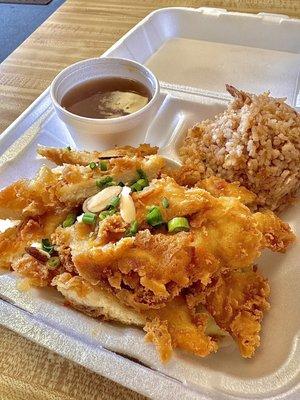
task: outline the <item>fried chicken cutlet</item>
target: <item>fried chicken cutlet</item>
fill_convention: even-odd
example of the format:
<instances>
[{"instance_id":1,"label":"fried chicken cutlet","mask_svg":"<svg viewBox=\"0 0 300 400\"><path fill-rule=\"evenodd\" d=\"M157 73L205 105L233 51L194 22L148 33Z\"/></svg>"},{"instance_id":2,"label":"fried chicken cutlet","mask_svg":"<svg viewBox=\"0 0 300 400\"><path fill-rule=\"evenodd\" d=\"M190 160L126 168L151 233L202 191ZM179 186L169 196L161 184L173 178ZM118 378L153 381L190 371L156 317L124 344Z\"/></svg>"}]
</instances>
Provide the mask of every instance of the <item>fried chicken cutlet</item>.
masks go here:
<instances>
[{"instance_id":1,"label":"fried chicken cutlet","mask_svg":"<svg viewBox=\"0 0 300 400\"><path fill-rule=\"evenodd\" d=\"M241 355L246 358L252 357L255 350L260 344L260 333L263 314L270 306L268 302L268 298L270 294L270 287L265 278L254 267L243 270L228 271L218 276L213 278L211 283L205 287L200 288L197 284L189 289L191 294L187 295L188 303L191 308L195 308L200 304L204 305L207 310L213 317L218 325L230 334L238 344Z\"/></svg>"},{"instance_id":2,"label":"fried chicken cutlet","mask_svg":"<svg viewBox=\"0 0 300 400\"><path fill-rule=\"evenodd\" d=\"M254 271L240 278L240 273L253 265L263 249L283 252L294 239L294 235L288 226L271 212L252 213L247 206L253 199L251 192L234 184L228 185L217 178L189 188L181 185L169 176L162 175L163 159L152 148L142 146L136 150L132 148L116 149L115 153L83 152L55 149L44 149L39 152L59 164L68 163L53 169L43 167L34 181L19 181L0 192L0 217L21 218L20 227L12 228L0 235L0 246L6 266L11 267L35 286L55 286L73 307L91 316L145 327L147 340L155 343L163 360L168 360L173 350L178 348L203 357L217 350L220 328L209 328L213 319L223 330L231 334L239 345L242 355L250 357L259 343L259 332L263 311L267 310L268 287L266 281ZM94 205L110 186L117 193L98 209L91 211L87 209L91 198ZM122 197L125 192L134 216L127 218ZM113 158L105 160L107 169L103 171L97 161L108 154ZM182 220L185 225L170 230L169 221ZM28 231L20 229L29 221L37 221L41 228L34 230L35 223L30 222ZM34 248L34 242L47 239L42 249ZM232 307L232 313L223 318L224 307ZM11 252L8 245L9 241L20 242ZM154 210L159 221L150 220L149 214ZM95 184L104 177L104 185Z\"/></svg>"},{"instance_id":3,"label":"fried chicken cutlet","mask_svg":"<svg viewBox=\"0 0 300 400\"><path fill-rule=\"evenodd\" d=\"M269 247L275 251L279 249L269 245L264 236L265 232L260 230L255 215L235 198L227 197L215 198L201 188L189 189L179 186L170 178L154 179L150 186L132 196L136 210L136 220L142 229L133 237L125 237L126 224L122 227L120 214L107 217L105 221L106 229L101 228L95 233L83 223L77 223L66 229L59 228L52 239L56 245L70 248L73 263L78 274L93 284L100 283L111 290L121 300L133 308L139 309L160 308L175 297L185 288L198 281L206 286L214 275L226 270L244 268L254 263L262 249ZM169 199L169 207L161 211L163 220L167 221L177 216L185 215L190 221L190 231L171 235L162 227L154 230L145 219L148 207L152 204L159 204L166 195ZM282 247L286 248L294 239L293 233L285 225L285 234L288 239ZM267 217L278 220L272 213ZM116 225L119 232L115 233Z\"/></svg>"},{"instance_id":4,"label":"fried chicken cutlet","mask_svg":"<svg viewBox=\"0 0 300 400\"><path fill-rule=\"evenodd\" d=\"M82 204L85 199L97 193L99 189L97 182L101 183L101 180L109 178L117 183L121 182L125 184L136 178L136 171L142 169L146 173L150 180L158 176L163 165L164 161L162 157L154 155L145 158L124 156L119 158L114 158L107 161L107 170L103 171L99 168L92 169L88 166L66 164L53 169L43 166L38 173L34 180L20 180L0 191L0 218L22 219L29 216L35 216L65 208L74 208Z\"/></svg>"}]
</instances>

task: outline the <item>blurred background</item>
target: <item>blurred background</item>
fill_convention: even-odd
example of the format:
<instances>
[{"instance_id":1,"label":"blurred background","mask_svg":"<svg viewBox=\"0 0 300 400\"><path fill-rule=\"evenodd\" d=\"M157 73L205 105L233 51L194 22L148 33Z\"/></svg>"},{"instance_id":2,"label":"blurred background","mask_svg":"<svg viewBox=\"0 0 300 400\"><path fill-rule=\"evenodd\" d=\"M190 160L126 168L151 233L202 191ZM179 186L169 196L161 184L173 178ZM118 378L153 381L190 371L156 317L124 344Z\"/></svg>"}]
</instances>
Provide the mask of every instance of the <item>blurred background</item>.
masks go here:
<instances>
[{"instance_id":1,"label":"blurred background","mask_svg":"<svg viewBox=\"0 0 300 400\"><path fill-rule=\"evenodd\" d=\"M11 3L6 0L5 4L0 1L0 63L15 49L55 11L65 0L39 0L35 1L36 5L31 3L35 0L21 0L16 4L10 4L13 3L17 3L17 0L11 1Z\"/></svg>"}]
</instances>

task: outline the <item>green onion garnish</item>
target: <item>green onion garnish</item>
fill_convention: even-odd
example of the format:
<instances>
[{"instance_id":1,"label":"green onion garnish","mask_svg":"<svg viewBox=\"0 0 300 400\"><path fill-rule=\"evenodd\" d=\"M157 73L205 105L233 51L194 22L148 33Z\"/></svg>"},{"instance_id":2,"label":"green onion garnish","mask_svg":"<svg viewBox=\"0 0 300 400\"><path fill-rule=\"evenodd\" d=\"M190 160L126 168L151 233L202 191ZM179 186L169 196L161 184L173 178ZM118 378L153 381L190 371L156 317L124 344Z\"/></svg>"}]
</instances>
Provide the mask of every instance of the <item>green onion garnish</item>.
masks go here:
<instances>
[{"instance_id":1,"label":"green onion garnish","mask_svg":"<svg viewBox=\"0 0 300 400\"><path fill-rule=\"evenodd\" d=\"M130 226L126 234L126 236L133 236L137 233L138 229L138 224L137 220L133 220L135 221L131 222Z\"/></svg>"},{"instance_id":2,"label":"green onion garnish","mask_svg":"<svg viewBox=\"0 0 300 400\"><path fill-rule=\"evenodd\" d=\"M69 151L71 151L71 147L69 146L68 146L65 148Z\"/></svg>"},{"instance_id":3,"label":"green onion garnish","mask_svg":"<svg viewBox=\"0 0 300 400\"><path fill-rule=\"evenodd\" d=\"M139 179L146 179L147 181L147 176L145 172L141 169L137 169L137 171L136 171L138 175Z\"/></svg>"},{"instance_id":4,"label":"green onion garnish","mask_svg":"<svg viewBox=\"0 0 300 400\"><path fill-rule=\"evenodd\" d=\"M107 176L103 177L103 178L96 181L96 185L100 188L102 189L108 186L111 186L112 181L113 183L113 178L110 176Z\"/></svg>"},{"instance_id":5,"label":"green onion garnish","mask_svg":"<svg viewBox=\"0 0 300 400\"><path fill-rule=\"evenodd\" d=\"M97 164L95 162L91 162L90 161L89 166L92 170L96 168L97 168Z\"/></svg>"},{"instance_id":6,"label":"green onion garnish","mask_svg":"<svg viewBox=\"0 0 300 400\"><path fill-rule=\"evenodd\" d=\"M45 238L46 239L42 239L42 250L46 251L47 253L52 254L54 250L54 246L50 243L49 239Z\"/></svg>"},{"instance_id":7,"label":"green onion garnish","mask_svg":"<svg viewBox=\"0 0 300 400\"><path fill-rule=\"evenodd\" d=\"M90 224L88 225L94 224L96 223L97 215L93 213L87 212L88 213L84 213L82 218L82 222L86 224Z\"/></svg>"},{"instance_id":8,"label":"green onion garnish","mask_svg":"<svg viewBox=\"0 0 300 400\"><path fill-rule=\"evenodd\" d=\"M189 225L188 219L184 217L175 217L169 221L168 224L168 230L171 234L172 231L174 233L182 231L189 231L190 228Z\"/></svg>"},{"instance_id":9,"label":"green onion garnish","mask_svg":"<svg viewBox=\"0 0 300 400\"><path fill-rule=\"evenodd\" d=\"M147 179L139 179L138 181L134 183L131 187L132 191L139 191L143 190L144 187L148 186L148 184L149 184Z\"/></svg>"},{"instance_id":10,"label":"green onion garnish","mask_svg":"<svg viewBox=\"0 0 300 400\"><path fill-rule=\"evenodd\" d=\"M137 185L138 184L143 188L147 186L148 186L149 183L147 179L140 179L137 181Z\"/></svg>"},{"instance_id":11,"label":"green onion garnish","mask_svg":"<svg viewBox=\"0 0 300 400\"><path fill-rule=\"evenodd\" d=\"M167 198L163 198L162 201L162 205L164 208L168 208L170 204L168 199Z\"/></svg>"},{"instance_id":12,"label":"green onion garnish","mask_svg":"<svg viewBox=\"0 0 300 400\"><path fill-rule=\"evenodd\" d=\"M99 215L99 220L102 221L107 217L115 214L116 212L115 208L112 208L114 209L102 211Z\"/></svg>"},{"instance_id":13,"label":"green onion garnish","mask_svg":"<svg viewBox=\"0 0 300 400\"><path fill-rule=\"evenodd\" d=\"M100 161L99 164L100 170L103 171L107 171L108 169L108 165L106 161Z\"/></svg>"},{"instance_id":14,"label":"green onion garnish","mask_svg":"<svg viewBox=\"0 0 300 400\"><path fill-rule=\"evenodd\" d=\"M76 219L76 214L72 213L70 214L68 214L66 218L62 224L63 228L66 228L71 226L75 223Z\"/></svg>"},{"instance_id":15,"label":"green onion garnish","mask_svg":"<svg viewBox=\"0 0 300 400\"><path fill-rule=\"evenodd\" d=\"M147 223L152 226L156 226L162 224L163 222L163 220L161 212L159 208L160 207L153 206L149 211L146 217Z\"/></svg>"},{"instance_id":16,"label":"green onion garnish","mask_svg":"<svg viewBox=\"0 0 300 400\"><path fill-rule=\"evenodd\" d=\"M136 181L132 186L131 184L131 188L132 192L137 192L142 190L142 188Z\"/></svg>"},{"instance_id":17,"label":"green onion garnish","mask_svg":"<svg viewBox=\"0 0 300 400\"><path fill-rule=\"evenodd\" d=\"M60 261L59 257L51 257L47 262L48 269L53 270L51 269L55 269L60 265Z\"/></svg>"},{"instance_id":18,"label":"green onion garnish","mask_svg":"<svg viewBox=\"0 0 300 400\"><path fill-rule=\"evenodd\" d=\"M118 196L116 196L110 201L109 205L110 207L115 208L119 205L120 201L120 197Z\"/></svg>"}]
</instances>

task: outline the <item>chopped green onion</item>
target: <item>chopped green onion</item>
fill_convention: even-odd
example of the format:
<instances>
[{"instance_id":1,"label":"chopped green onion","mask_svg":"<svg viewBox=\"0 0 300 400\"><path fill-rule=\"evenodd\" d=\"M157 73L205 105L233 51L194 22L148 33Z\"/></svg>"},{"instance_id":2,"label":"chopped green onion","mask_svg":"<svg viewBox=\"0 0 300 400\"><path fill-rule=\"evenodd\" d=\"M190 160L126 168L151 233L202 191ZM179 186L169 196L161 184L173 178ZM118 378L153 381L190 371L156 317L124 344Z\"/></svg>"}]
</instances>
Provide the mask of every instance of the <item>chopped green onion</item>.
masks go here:
<instances>
[{"instance_id":1,"label":"chopped green onion","mask_svg":"<svg viewBox=\"0 0 300 400\"><path fill-rule=\"evenodd\" d=\"M97 168L97 164L95 162L91 162L90 161L89 166L92 170L96 168Z\"/></svg>"},{"instance_id":2,"label":"chopped green onion","mask_svg":"<svg viewBox=\"0 0 300 400\"><path fill-rule=\"evenodd\" d=\"M135 221L131 222L130 226L127 232L126 231L126 236L133 236L137 233L138 229L138 224L137 220L133 220Z\"/></svg>"},{"instance_id":3,"label":"chopped green onion","mask_svg":"<svg viewBox=\"0 0 300 400\"><path fill-rule=\"evenodd\" d=\"M62 224L63 228L66 228L71 226L75 223L76 219L76 214L72 213L70 214L68 214L66 218Z\"/></svg>"},{"instance_id":4,"label":"chopped green onion","mask_svg":"<svg viewBox=\"0 0 300 400\"><path fill-rule=\"evenodd\" d=\"M161 212L159 208L159 207L154 206L152 209L150 209L146 217L147 223L152 226L156 226L162 224L163 222L163 220Z\"/></svg>"},{"instance_id":5,"label":"chopped green onion","mask_svg":"<svg viewBox=\"0 0 300 400\"><path fill-rule=\"evenodd\" d=\"M117 183L114 181L110 181L112 182L108 182L105 186L106 187L113 186L117 186Z\"/></svg>"},{"instance_id":6,"label":"chopped green onion","mask_svg":"<svg viewBox=\"0 0 300 400\"><path fill-rule=\"evenodd\" d=\"M82 221L83 223L91 225L91 224L95 224L97 217L97 215L96 214L87 212L83 214Z\"/></svg>"},{"instance_id":7,"label":"chopped green onion","mask_svg":"<svg viewBox=\"0 0 300 400\"><path fill-rule=\"evenodd\" d=\"M69 146L68 146L65 148L69 151L71 151L71 147Z\"/></svg>"},{"instance_id":8,"label":"chopped green onion","mask_svg":"<svg viewBox=\"0 0 300 400\"><path fill-rule=\"evenodd\" d=\"M190 228L189 225L188 219L184 217L175 217L169 221L168 224L168 231L174 233L182 231L189 231Z\"/></svg>"},{"instance_id":9,"label":"chopped green onion","mask_svg":"<svg viewBox=\"0 0 300 400\"><path fill-rule=\"evenodd\" d=\"M132 186L131 184L131 188L132 192L137 192L142 190L142 188L136 181Z\"/></svg>"},{"instance_id":10,"label":"chopped green onion","mask_svg":"<svg viewBox=\"0 0 300 400\"><path fill-rule=\"evenodd\" d=\"M167 198L163 198L162 201L162 205L164 208L168 208L170 204L168 199Z\"/></svg>"},{"instance_id":11,"label":"chopped green onion","mask_svg":"<svg viewBox=\"0 0 300 400\"><path fill-rule=\"evenodd\" d=\"M137 171L136 171L138 175L139 179L143 179L147 180L147 176L145 172L141 169L137 169Z\"/></svg>"},{"instance_id":12,"label":"chopped green onion","mask_svg":"<svg viewBox=\"0 0 300 400\"><path fill-rule=\"evenodd\" d=\"M113 183L113 178L110 176L107 176L103 177L103 178L96 181L96 185L100 188L102 189L108 186L111 186L112 181Z\"/></svg>"},{"instance_id":13,"label":"chopped green onion","mask_svg":"<svg viewBox=\"0 0 300 400\"><path fill-rule=\"evenodd\" d=\"M148 186L148 180L146 179L139 179L138 181L134 183L131 187L132 191L141 191L144 187Z\"/></svg>"},{"instance_id":14,"label":"chopped green onion","mask_svg":"<svg viewBox=\"0 0 300 400\"><path fill-rule=\"evenodd\" d=\"M149 185L149 183L147 179L140 179L137 181L137 185L138 184L143 188Z\"/></svg>"},{"instance_id":15,"label":"chopped green onion","mask_svg":"<svg viewBox=\"0 0 300 400\"><path fill-rule=\"evenodd\" d=\"M113 208L114 209L102 211L99 215L99 220L102 221L107 217L115 214L116 212L117 211Z\"/></svg>"},{"instance_id":16,"label":"chopped green onion","mask_svg":"<svg viewBox=\"0 0 300 400\"><path fill-rule=\"evenodd\" d=\"M115 208L119 205L120 201L120 197L118 196L116 196L110 201L109 205L110 207Z\"/></svg>"},{"instance_id":17,"label":"chopped green onion","mask_svg":"<svg viewBox=\"0 0 300 400\"><path fill-rule=\"evenodd\" d=\"M55 269L60 265L60 261L59 257L51 257L47 262L48 269L53 270L51 269Z\"/></svg>"},{"instance_id":18,"label":"chopped green onion","mask_svg":"<svg viewBox=\"0 0 300 400\"><path fill-rule=\"evenodd\" d=\"M54 246L50 243L49 239L45 238L46 239L42 239L42 250L46 251L47 253L52 254L54 250Z\"/></svg>"},{"instance_id":19,"label":"chopped green onion","mask_svg":"<svg viewBox=\"0 0 300 400\"><path fill-rule=\"evenodd\" d=\"M108 170L108 166L106 161L101 161L99 162L100 170L102 171L106 171Z\"/></svg>"}]
</instances>

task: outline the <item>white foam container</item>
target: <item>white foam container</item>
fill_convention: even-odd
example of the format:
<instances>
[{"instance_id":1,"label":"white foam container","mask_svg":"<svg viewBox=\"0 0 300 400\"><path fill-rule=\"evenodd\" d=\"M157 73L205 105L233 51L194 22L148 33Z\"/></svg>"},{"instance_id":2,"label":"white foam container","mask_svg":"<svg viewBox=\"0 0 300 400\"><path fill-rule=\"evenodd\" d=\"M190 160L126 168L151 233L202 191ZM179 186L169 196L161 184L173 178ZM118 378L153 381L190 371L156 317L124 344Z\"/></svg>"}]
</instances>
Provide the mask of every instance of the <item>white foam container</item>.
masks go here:
<instances>
[{"instance_id":1,"label":"white foam container","mask_svg":"<svg viewBox=\"0 0 300 400\"><path fill-rule=\"evenodd\" d=\"M0 323L84 366L132 389L156 399L299 399L300 352L299 339L300 311L300 240L284 255L264 253L258 261L259 268L269 278L272 292L271 307L263 322L262 343L252 360L241 359L235 344L224 348L216 354L202 359L177 351L168 365L161 364L152 345L143 341L143 332L137 329L97 321L62 306L62 298L53 290L34 290L28 293L21 293L16 288L16 275L5 270L0 278ZM162 89L159 109L150 125L144 131L145 142L161 146L161 153L174 160L178 160L177 149L186 128L203 119L213 116L225 108L229 97L225 92L225 82L235 85L239 88L258 93L269 90L273 96L286 97L292 107L299 107L300 33L300 21L286 16L262 13L257 15L228 12L222 9L204 8L197 9L179 8L155 10L106 52L104 56L125 57L145 64L157 75ZM37 145L58 146L76 145L65 127L54 114L47 89L0 137L0 189L20 177L32 177L45 161L35 157ZM298 203L282 216L300 236L300 207Z\"/></svg>"}]
</instances>

